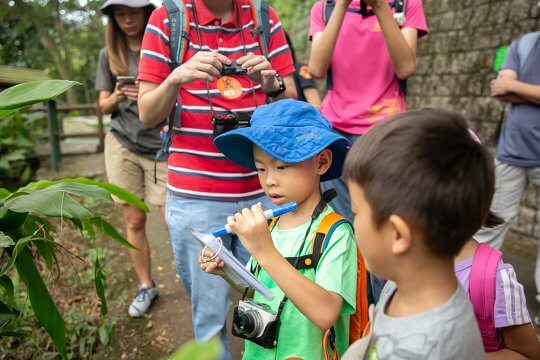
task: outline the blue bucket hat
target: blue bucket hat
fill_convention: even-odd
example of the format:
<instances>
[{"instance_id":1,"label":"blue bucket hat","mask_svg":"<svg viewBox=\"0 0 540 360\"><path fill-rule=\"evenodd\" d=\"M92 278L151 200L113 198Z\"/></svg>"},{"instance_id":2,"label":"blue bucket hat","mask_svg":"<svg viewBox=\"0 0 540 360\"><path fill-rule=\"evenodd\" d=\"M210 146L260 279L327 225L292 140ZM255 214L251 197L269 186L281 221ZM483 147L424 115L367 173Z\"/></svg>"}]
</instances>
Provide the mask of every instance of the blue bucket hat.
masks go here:
<instances>
[{"instance_id":1,"label":"blue bucket hat","mask_svg":"<svg viewBox=\"0 0 540 360\"><path fill-rule=\"evenodd\" d=\"M258 107L253 113L250 126L233 130L216 137L214 144L224 155L232 161L244 167L256 170L253 157L252 145L254 144L274 158L287 163L299 163L312 157L327 148L331 150L333 155L331 166L326 173L321 176L321 181L328 181L341 176L343 164L348 150L351 145L350 141L343 137L332 132L332 126L326 118L322 116L318 110L308 103L289 99L284 99L265 106Z\"/></svg>"}]
</instances>

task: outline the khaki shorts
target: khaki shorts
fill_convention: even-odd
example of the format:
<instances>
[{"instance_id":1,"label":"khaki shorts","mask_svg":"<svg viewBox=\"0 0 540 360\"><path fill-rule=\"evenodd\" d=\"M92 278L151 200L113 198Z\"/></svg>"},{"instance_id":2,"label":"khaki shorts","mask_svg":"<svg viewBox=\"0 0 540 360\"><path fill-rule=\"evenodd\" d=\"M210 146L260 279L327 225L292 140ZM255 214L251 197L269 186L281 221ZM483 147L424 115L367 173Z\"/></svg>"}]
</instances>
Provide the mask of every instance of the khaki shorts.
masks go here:
<instances>
[{"instance_id":1,"label":"khaki shorts","mask_svg":"<svg viewBox=\"0 0 540 360\"><path fill-rule=\"evenodd\" d=\"M157 185L154 181L154 161L131 151L121 145L113 134L110 131L105 138L105 145L104 150L106 171L109 182L122 188L136 195L141 199L154 205L161 206L165 206L167 176L167 166L166 161L160 161L156 163ZM116 203L124 204L125 202L113 196Z\"/></svg>"}]
</instances>

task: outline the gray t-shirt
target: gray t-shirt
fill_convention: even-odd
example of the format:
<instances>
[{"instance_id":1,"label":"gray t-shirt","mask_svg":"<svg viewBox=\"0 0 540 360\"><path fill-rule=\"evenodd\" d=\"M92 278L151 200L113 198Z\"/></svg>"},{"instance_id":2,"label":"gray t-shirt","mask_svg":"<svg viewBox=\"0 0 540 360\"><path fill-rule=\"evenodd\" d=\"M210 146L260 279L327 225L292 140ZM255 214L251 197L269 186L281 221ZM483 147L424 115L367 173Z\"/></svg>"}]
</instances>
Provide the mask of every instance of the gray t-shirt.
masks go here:
<instances>
[{"instance_id":1,"label":"gray t-shirt","mask_svg":"<svg viewBox=\"0 0 540 360\"><path fill-rule=\"evenodd\" d=\"M161 147L160 132L166 121L154 128L150 128L143 124L139 119L139 114L136 100L128 100L117 105L117 110L112 114L111 125L111 131L122 145L131 151L154 160L156 154ZM107 52L105 48L100 51L97 68L95 89L101 91L114 92L116 79L110 70ZM127 57L128 67L128 75L137 77L138 72L139 52L128 51Z\"/></svg>"},{"instance_id":2,"label":"gray t-shirt","mask_svg":"<svg viewBox=\"0 0 540 360\"><path fill-rule=\"evenodd\" d=\"M387 316L384 312L388 302L398 288L394 282L390 281L383 288L379 302L376 307L373 324L373 335L366 358L373 359L405 359L409 360L432 359L442 360L447 359L458 359L462 360L471 359L485 359L485 354L481 337L471 304L465 292L459 284L456 291L448 301L432 310L411 316L395 318Z\"/></svg>"},{"instance_id":3,"label":"gray t-shirt","mask_svg":"<svg viewBox=\"0 0 540 360\"><path fill-rule=\"evenodd\" d=\"M512 104L499 140L496 157L501 162L516 166L525 167L540 167L540 104L536 104L530 102L521 104ZM535 43L521 69L518 47L521 38L512 43L509 49L507 57L502 69L509 69L517 72L519 81L534 85L540 85L540 37Z\"/></svg>"}]
</instances>

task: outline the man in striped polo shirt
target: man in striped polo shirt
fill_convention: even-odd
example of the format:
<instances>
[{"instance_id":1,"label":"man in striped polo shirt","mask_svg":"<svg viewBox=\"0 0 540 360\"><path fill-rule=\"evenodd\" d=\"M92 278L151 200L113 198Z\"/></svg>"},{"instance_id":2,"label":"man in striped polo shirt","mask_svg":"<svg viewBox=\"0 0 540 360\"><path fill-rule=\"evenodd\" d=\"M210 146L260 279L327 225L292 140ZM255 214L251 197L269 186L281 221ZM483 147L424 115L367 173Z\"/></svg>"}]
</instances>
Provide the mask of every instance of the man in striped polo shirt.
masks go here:
<instances>
[{"instance_id":1,"label":"man in striped polo shirt","mask_svg":"<svg viewBox=\"0 0 540 360\"><path fill-rule=\"evenodd\" d=\"M267 95L272 100L296 96L293 78L294 66L281 24L274 10L270 8L270 37L268 41L268 58L262 55L260 38L253 33L256 22L249 0L184 0L190 25L188 47L182 64L171 72L170 65L169 29L167 11L163 6L152 13L143 41L138 77L140 81L139 106L141 121L149 126L157 126L170 112L179 93L182 105L181 120L176 118L168 162L168 190L166 213L177 270L191 296L194 333L197 341L207 341L219 332L226 350L224 359L230 358L225 322L230 303L226 281L199 270L197 258L201 248L186 234L185 227L190 226L202 232L208 232L224 224L227 217L259 201L267 208L271 206L260 186L257 173L230 162L212 143L212 117L238 113L248 113L265 103ZM236 236L225 236L222 241L242 261L247 261L248 255ZM231 64L231 59L247 71L245 76L220 76L223 66Z\"/></svg>"}]
</instances>

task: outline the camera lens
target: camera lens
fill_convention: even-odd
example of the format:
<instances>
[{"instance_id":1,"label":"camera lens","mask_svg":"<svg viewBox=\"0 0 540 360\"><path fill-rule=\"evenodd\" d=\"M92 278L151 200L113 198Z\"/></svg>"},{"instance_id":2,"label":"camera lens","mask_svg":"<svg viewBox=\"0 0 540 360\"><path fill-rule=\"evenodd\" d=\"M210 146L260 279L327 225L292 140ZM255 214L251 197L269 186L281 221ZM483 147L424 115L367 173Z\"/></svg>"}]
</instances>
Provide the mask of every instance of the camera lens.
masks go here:
<instances>
[{"instance_id":1,"label":"camera lens","mask_svg":"<svg viewBox=\"0 0 540 360\"><path fill-rule=\"evenodd\" d=\"M260 325L261 321L260 316L257 312L253 311L247 311L234 318L233 325L234 330L239 334L243 335L247 338L251 338L257 335Z\"/></svg>"}]
</instances>

